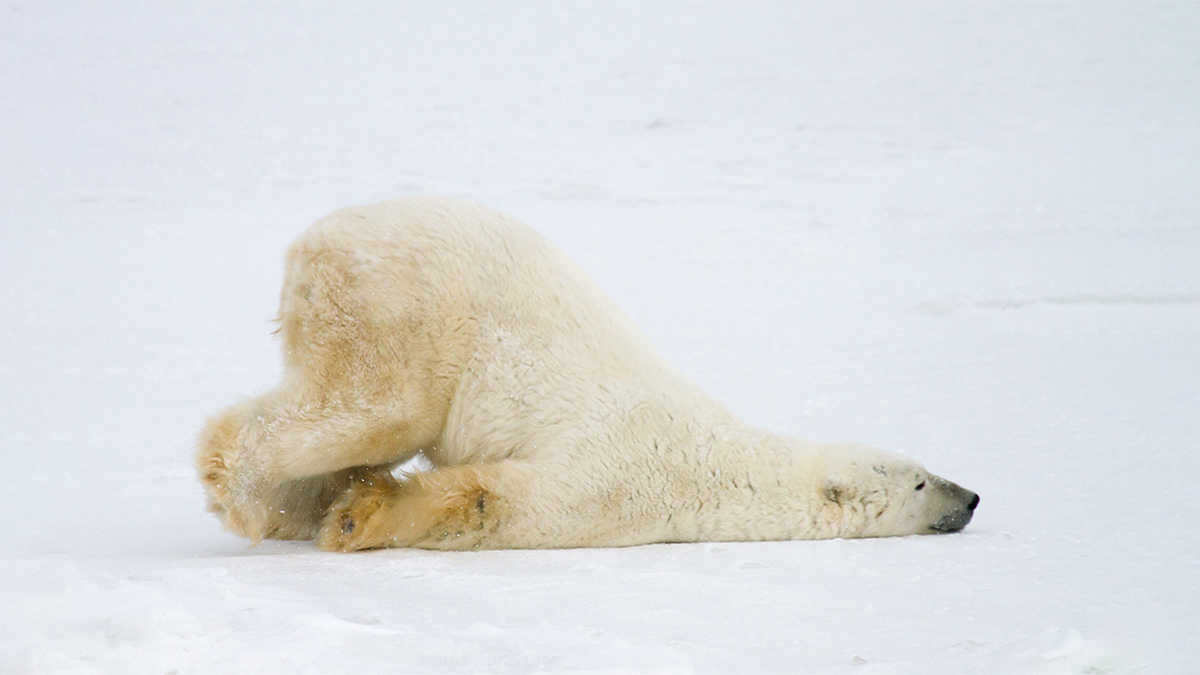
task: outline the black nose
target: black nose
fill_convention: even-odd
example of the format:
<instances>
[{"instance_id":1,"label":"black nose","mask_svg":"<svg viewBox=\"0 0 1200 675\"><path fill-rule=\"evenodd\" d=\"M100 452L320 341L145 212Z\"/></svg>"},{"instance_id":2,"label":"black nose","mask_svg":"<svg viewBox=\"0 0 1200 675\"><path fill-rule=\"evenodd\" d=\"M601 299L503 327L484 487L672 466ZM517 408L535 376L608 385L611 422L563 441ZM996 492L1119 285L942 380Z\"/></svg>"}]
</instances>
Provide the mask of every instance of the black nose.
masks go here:
<instances>
[{"instance_id":1,"label":"black nose","mask_svg":"<svg viewBox=\"0 0 1200 675\"><path fill-rule=\"evenodd\" d=\"M968 507L973 512L981 500L978 494L974 494L968 506Z\"/></svg>"}]
</instances>

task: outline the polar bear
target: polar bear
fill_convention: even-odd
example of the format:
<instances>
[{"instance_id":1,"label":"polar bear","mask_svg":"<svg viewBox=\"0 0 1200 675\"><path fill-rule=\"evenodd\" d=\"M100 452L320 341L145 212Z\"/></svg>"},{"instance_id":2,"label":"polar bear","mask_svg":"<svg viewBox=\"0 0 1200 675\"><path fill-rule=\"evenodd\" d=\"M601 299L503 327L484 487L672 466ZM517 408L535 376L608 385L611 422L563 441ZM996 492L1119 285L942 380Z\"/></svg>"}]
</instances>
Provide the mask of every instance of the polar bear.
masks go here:
<instances>
[{"instance_id":1,"label":"polar bear","mask_svg":"<svg viewBox=\"0 0 1200 675\"><path fill-rule=\"evenodd\" d=\"M776 435L745 425L664 361L616 304L571 260L526 225L486 207L445 198L414 198L340 210L315 224L288 249L279 318L285 368L281 385L258 398L233 405L211 418L198 437L197 467L212 510L230 531L252 539L315 539L321 549L340 551L393 547L460 549L600 547L666 542L848 538L959 531L969 522L980 498L902 456L854 443L823 444ZM433 469L396 479L391 470L420 453Z\"/></svg>"}]
</instances>

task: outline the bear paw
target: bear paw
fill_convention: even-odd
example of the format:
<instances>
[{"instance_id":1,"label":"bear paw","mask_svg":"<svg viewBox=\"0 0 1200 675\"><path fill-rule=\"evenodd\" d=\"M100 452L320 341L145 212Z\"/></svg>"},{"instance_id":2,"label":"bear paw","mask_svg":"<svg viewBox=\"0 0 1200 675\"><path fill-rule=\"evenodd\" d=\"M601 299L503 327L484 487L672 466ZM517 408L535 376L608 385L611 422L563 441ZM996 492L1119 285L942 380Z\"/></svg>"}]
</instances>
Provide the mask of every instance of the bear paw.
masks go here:
<instances>
[{"instance_id":1,"label":"bear paw","mask_svg":"<svg viewBox=\"0 0 1200 675\"><path fill-rule=\"evenodd\" d=\"M283 527L279 514L272 513L268 501L268 485L259 472L246 467L244 425L238 410L234 409L210 420L199 436L196 467L208 499L208 510L220 518L224 527L234 534L248 538L256 545L264 538L276 538Z\"/></svg>"},{"instance_id":2,"label":"bear paw","mask_svg":"<svg viewBox=\"0 0 1200 675\"><path fill-rule=\"evenodd\" d=\"M254 522L258 520L240 506L246 500L238 498L243 481L233 462L240 439L238 426L232 416L225 416L211 421L200 434L198 451L196 457L196 467L208 499L208 510L220 518L225 528L235 534L249 538L257 543L263 538Z\"/></svg>"},{"instance_id":3,"label":"bear paw","mask_svg":"<svg viewBox=\"0 0 1200 675\"><path fill-rule=\"evenodd\" d=\"M351 486L334 503L323 521L316 539L317 546L323 550L346 552L386 547L390 545L388 519L386 506L398 496L400 485L387 471L365 469L355 473L351 478Z\"/></svg>"}]
</instances>

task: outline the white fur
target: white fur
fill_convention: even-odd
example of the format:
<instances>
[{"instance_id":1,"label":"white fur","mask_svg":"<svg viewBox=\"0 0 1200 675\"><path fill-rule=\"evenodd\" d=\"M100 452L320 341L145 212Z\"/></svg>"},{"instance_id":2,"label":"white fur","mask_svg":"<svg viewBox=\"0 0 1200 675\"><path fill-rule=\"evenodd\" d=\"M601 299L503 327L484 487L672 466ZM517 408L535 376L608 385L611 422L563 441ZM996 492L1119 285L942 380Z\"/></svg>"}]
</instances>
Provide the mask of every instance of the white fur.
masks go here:
<instances>
[{"instance_id":1,"label":"white fur","mask_svg":"<svg viewBox=\"0 0 1200 675\"><path fill-rule=\"evenodd\" d=\"M289 249L280 316L287 374L278 389L215 415L199 438L198 466L213 509L231 530L251 538L316 538L324 548L343 550L389 546L456 548L612 546L671 541L795 539L892 535L926 532L947 518L969 519L975 495L935 477L907 458L863 446L802 441L747 427L665 362L618 307L569 259L527 226L482 206L440 198L417 198L342 210L316 223ZM435 467L432 472L394 481L387 470L421 452Z\"/></svg>"}]
</instances>

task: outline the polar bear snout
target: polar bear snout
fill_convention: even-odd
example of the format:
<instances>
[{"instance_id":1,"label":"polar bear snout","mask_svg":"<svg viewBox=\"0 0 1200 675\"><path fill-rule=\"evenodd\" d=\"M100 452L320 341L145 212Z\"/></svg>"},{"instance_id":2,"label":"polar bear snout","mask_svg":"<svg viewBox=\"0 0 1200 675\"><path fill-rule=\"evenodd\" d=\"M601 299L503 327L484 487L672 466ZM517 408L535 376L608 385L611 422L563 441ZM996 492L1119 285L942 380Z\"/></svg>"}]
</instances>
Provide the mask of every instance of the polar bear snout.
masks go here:
<instances>
[{"instance_id":1,"label":"polar bear snout","mask_svg":"<svg viewBox=\"0 0 1200 675\"><path fill-rule=\"evenodd\" d=\"M935 497L935 501L939 503L941 514L930 527L932 531L940 533L951 533L960 531L969 523L980 500L979 495L956 484L937 477L931 477L930 481Z\"/></svg>"}]
</instances>

